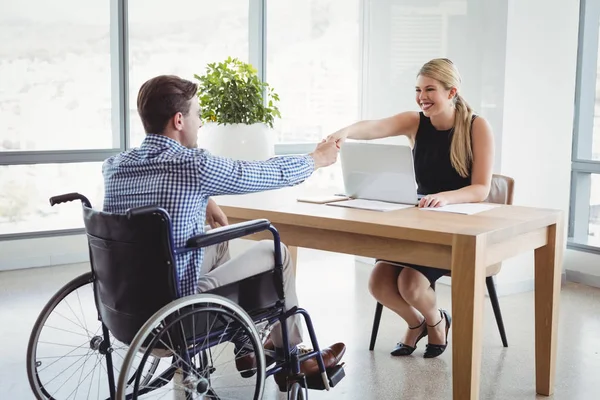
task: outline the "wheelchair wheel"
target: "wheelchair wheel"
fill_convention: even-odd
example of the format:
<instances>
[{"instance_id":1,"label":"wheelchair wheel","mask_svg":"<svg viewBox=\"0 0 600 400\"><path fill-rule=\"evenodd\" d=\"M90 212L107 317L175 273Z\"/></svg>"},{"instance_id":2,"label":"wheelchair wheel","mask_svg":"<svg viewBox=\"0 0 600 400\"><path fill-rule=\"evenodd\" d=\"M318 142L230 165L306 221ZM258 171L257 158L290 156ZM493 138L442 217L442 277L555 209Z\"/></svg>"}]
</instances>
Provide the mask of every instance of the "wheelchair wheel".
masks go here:
<instances>
[{"instance_id":1,"label":"wheelchair wheel","mask_svg":"<svg viewBox=\"0 0 600 400\"><path fill-rule=\"evenodd\" d=\"M127 395L127 381L131 376L136 375L132 387L131 398L136 399L140 395L138 383L141 379L134 371L144 371L149 356L158 352L166 352L173 355L173 366L176 370L175 378L155 393L166 398L197 399L262 399L265 377L265 357L261 339L252 319L241 307L224 297L208 294L199 294L175 300L156 312L137 333L125 358L118 382L116 399L121 400ZM254 363L247 364L248 357L241 358L254 353ZM140 354L144 354L139 365L134 358Z\"/></svg>"},{"instance_id":2,"label":"wheelchair wheel","mask_svg":"<svg viewBox=\"0 0 600 400\"><path fill-rule=\"evenodd\" d=\"M27 373L31 388L37 399L49 399L62 400L71 398L106 399L113 397L116 389L115 383L128 347L114 338L99 320L94 300L92 272L88 272L74 279L59 290L45 306L36 321L30 336L27 352ZM141 384L146 385L157 371L161 360L153 357L148 363Z\"/></svg>"},{"instance_id":3,"label":"wheelchair wheel","mask_svg":"<svg viewBox=\"0 0 600 400\"><path fill-rule=\"evenodd\" d=\"M290 400L306 400L307 398L306 392L305 394L306 389L301 386L300 383L297 382L293 384L288 392L288 396L287 399Z\"/></svg>"}]
</instances>

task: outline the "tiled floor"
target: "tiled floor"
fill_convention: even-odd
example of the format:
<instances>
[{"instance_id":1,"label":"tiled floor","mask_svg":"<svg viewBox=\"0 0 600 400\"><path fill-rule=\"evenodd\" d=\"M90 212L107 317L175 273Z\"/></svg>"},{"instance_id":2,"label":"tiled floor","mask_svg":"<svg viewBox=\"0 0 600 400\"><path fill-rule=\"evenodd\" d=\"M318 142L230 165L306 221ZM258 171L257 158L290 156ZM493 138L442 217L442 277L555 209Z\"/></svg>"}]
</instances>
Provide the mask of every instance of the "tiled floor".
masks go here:
<instances>
[{"instance_id":1,"label":"tiled floor","mask_svg":"<svg viewBox=\"0 0 600 400\"><path fill-rule=\"evenodd\" d=\"M422 358L424 344L409 358L390 357L389 352L405 325L399 318L385 310L375 351L369 353L368 344L375 302L368 293L366 285L370 267L354 261L352 256L304 250L299 253L298 286L301 305L308 310L315 324L320 344L326 346L337 341L344 341L348 349L346 355L346 378L330 392L310 392L310 399L416 399L431 400L451 398L451 346L439 359L427 360ZM85 264L58 267L6 272L0 274L0 399L33 399L27 380L25 368L27 340L35 319L43 306L57 289L69 280L87 269ZM481 377L481 399L527 399L546 398L535 394L534 353L533 292L500 298L510 348L502 347L489 302L485 302L484 341ZM554 399L600 399L600 364L600 290L568 282L562 289L556 384ZM438 285L440 307L450 308L450 289L446 286ZM265 399L280 399L273 382L269 379Z\"/></svg>"}]
</instances>

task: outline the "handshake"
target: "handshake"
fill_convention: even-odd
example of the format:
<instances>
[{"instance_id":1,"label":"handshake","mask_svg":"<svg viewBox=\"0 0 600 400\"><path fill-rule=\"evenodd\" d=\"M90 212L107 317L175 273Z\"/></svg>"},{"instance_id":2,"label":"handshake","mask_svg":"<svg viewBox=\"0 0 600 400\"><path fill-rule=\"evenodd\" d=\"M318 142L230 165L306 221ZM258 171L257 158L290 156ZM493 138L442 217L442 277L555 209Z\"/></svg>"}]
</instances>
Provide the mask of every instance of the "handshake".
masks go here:
<instances>
[{"instance_id":1,"label":"handshake","mask_svg":"<svg viewBox=\"0 0 600 400\"><path fill-rule=\"evenodd\" d=\"M338 154L341 147L343 141L336 137L336 134L333 134L324 139L320 142L315 149L310 155L314 159L315 169L329 166L333 164L337 161Z\"/></svg>"}]
</instances>

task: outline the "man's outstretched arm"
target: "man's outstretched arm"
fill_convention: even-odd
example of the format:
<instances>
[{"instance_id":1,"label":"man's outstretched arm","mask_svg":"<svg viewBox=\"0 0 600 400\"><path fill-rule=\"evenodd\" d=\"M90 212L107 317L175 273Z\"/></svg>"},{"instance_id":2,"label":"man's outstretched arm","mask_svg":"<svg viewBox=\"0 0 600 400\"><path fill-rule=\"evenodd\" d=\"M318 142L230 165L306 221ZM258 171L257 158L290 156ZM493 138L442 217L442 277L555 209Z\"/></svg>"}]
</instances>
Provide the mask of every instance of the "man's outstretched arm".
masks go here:
<instances>
[{"instance_id":1,"label":"man's outstretched arm","mask_svg":"<svg viewBox=\"0 0 600 400\"><path fill-rule=\"evenodd\" d=\"M242 161L214 156L204 151L200 151L197 162L201 181L201 187L204 195L209 196L250 193L296 185L308 178L316 169L333 164L337 160L338 149L334 141L328 142L323 141L319 144L313 153L306 155L300 155L275 157L265 161Z\"/></svg>"}]
</instances>

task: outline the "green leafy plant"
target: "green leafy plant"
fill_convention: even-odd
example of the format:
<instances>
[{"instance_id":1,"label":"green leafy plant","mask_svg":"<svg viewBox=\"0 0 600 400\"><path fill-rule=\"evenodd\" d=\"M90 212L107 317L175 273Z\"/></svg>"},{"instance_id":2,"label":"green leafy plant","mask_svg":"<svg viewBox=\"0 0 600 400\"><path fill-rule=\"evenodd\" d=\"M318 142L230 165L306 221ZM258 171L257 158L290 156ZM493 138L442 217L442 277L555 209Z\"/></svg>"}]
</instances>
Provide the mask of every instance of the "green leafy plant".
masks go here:
<instances>
[{"instance_id":1,"label":"green leafy plant","mask_svg":"<svg viewBox=\"0 0 600 400\"><path fill-rule=\"evenodd\" d=\"M198 94L202 120L206 122L215 122L222 125L238 123L245 124L264 123L273 128L274 117L282 117L276 104L280 98L267 83L260 80L254 67L235 58L228 57L224 62L207 64L205 75L199 76L195 74L194 77L199 81ZM266 102L263 96L263 92L266 96Z\"/></svg>"}]
</instances>

